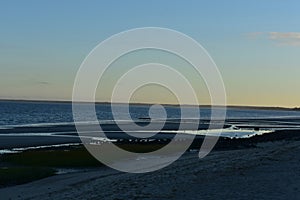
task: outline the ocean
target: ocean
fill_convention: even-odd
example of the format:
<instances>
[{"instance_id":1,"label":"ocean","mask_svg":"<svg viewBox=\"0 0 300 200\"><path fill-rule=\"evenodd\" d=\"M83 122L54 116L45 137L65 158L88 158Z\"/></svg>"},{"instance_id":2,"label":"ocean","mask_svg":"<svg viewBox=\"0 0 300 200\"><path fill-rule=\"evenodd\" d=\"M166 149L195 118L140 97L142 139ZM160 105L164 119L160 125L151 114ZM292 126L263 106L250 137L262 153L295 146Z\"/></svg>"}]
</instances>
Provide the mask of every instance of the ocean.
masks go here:
<instances>
[{"instance_id":1,"label":"ocean","mask_svg":"<svg viewBox=\"0 0 300 200\"><path fill-rule=\"evenodd\" d=\"M211 107L201 107L199 116L187 115L182 119L181 110L178 106L164 105L165 112L167 119L165 123L161 116L160 111L156 113L155 109L151 109L151 105L140 104L130 105L129 112L131 119L125 117L124 104L114 104L116 111L113 116L111 105L103 103L104 104L96 104L95 108L98 120L93 122L89 121L83 123L82 125L85 129L85 137L92 143L102 140L135 140L135 137L126 133L130 132L138 135L138 137L159 140L164 139L171 140L175 135L180 134L180 137L195 135L200 138L206 135L226 137L233 138L248 138L257 135L268 133L273 131L300 128L300 111L277 109L259 109L236 107L229 107L226 112L226 117L225 124L218 128L208 130L210 123L211 111ZM72 111L72 103L62 102L13 101L0 101L0 154L30 148L38 148L47 146L68 145L79 144L82 142L79 137L74 123ZM159 129L149 129L149 110L154 113L150 114L151 118L151 124L163 128ZM94 128L100 124L106 136L104 137L99 135L99 129ZM192 112L196 107L189 106L184 107L186 113ZM119 127L120 121L129 130L125 130ZM184 124L185 129L178 129ZM118 121L114 120L117 116Z\"/></svg>"},{"instance_id":2,"label":"ocean","mask_svg":"<svg viewBox=\"0 0 300 200\"><path fill-rule=\"evenodd\" d=\"M31 126L50 125L73 124L72 105L71 103L50 102L20 101L0 101L0 128L25 126L29 127ZM300 112L298 111L263 109L235 108L227 108L227 112L226 120L243 119L271 119L275 118L282 119L289 119L300 118ZM130 105L130 114L133 121L149 117L149 111L150 105L144 105ZM95 108L97 115L99 121L113 121L114 117L112 114L110 104L96 104ZM164 106L167 114L167 119L172 120L179 120L181 116L180 108L176 106ZM206 120L210 118L211 111L209 107L202 107L200 111L199 119L203 119ZM122 108L117 115L122 116ZM192 107L186 107L187 110L195 108ZM116 107L121 107L124 105L117 105ZM193 119L195 116L191 116ZM157 116L158 120L159 116Z\"/></svg>"}]
</instances>

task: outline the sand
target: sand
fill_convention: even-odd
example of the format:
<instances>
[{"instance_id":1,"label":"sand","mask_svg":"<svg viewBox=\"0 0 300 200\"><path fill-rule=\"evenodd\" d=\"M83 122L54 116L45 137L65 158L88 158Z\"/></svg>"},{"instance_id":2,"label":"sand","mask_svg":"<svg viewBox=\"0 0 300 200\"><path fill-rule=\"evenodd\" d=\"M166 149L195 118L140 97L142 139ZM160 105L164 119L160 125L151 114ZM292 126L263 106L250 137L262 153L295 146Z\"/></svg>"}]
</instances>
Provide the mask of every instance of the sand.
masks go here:
<instances>
[{"instance_id":1,"label":"sand","mask_svg":"<svg viewBox=\"0 0 300 200\"><path fill-rule=\"evenodd\" d=\"M161 170L144 174L132 174L119 172L109 168L58 175L22 185L5 188L0 189L0 193L1 199L248 199L300 199L300 141L285 141L265 142L259 143L257 148L249 148L238 150L217 151L213 152L203 159L199 160L196 153L187 153L182 158L171 165Z\"/></svg>"}]
</instances>

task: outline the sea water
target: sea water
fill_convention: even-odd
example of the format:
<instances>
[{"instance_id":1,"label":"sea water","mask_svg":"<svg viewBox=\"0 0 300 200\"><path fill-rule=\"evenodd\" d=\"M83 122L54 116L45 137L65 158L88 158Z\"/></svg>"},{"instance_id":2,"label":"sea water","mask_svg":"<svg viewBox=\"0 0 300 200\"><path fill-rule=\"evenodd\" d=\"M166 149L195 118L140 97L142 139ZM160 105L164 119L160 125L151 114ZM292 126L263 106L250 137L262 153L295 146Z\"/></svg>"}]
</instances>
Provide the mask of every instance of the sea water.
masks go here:
<instances>
[{"instance_id":1,"label":"sea water","mask_svg":"<svg viewBox=\"0 0 300 200\"><path fill-rule=\"evenodd\" d=\"M73 123L72 107L72 103L51 102L7 101L0 101L0 129L9 127L26 126L56 125L71 124ZM255 119L262 118L260 119L277 118L300 118L300 111L285 110L259 109L235 108L227 108L226 115L226 119ZM95 107L96 113L99 121L112 121L116 118L112 115L111 104L96 104ZM142 118L149 117L149 109L151 105L144 105L130 105L129 112L132 120L138 120ZM165 105L164 107L167 114L167 120L178 120L182 117L180 107L169 105L171 106ZM199 119L209 119L211 111L210 107L201 107L200 112ZM124 109L118 109L121 111L114 114L121 116L125 113L122 113ZM186 111L195 109L195 107L185 107ZM185 116L185 118L195 118L195 116ZM124 105L115 105L115 106L124 107ZM158 120L159 116L157 116Z\"/></svg>"}]
</instances>

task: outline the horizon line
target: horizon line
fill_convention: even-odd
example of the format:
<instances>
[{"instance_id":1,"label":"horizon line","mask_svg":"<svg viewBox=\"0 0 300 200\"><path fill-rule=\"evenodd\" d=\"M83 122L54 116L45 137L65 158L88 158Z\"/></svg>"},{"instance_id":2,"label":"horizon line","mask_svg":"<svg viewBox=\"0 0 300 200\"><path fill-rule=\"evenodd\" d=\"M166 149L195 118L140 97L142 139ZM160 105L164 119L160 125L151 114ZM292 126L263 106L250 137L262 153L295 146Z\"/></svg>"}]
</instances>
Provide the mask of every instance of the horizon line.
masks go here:
<instances>
[{"instance_id":1,"label":"horizon line","mask_svg":"<svg viewBox=\"0 0 300 200\"><path fill-rule=\"evenodd\" d=\"M106 101L97 101L93 102L87 101L78 101L74 102L71 100L61 100L37 99L24 99L4 98L0 98L0 101L10 101L29 102L36 102L55 103L86 103L105 104L128 104L127 102L114 102L114 103ZM271 109L290 110L300 110L300 107L292 107L272 106L252 105L214 105L216 107L228 107L245 108L260 109L258 108L267 109ZM181 104L163 103L156 103L138 102L137 102L128 103L131 105L152 105L156 104L168 106L184 106L203 107L211 107L212 105L210 104L197 105L193 104L187 104L179 105Z\"/></svg>"}]
</instances>

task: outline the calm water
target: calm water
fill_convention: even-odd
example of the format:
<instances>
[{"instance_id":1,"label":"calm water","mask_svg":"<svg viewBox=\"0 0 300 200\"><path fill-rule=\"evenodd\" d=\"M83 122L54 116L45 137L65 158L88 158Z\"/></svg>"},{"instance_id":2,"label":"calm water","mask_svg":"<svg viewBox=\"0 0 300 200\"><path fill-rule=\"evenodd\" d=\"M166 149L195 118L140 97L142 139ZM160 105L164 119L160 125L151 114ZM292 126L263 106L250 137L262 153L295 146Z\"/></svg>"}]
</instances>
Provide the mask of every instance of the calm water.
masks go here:
<instances>
[{"instance_id":1,"label":"calm water","mask_svg":"<svg viewBox=\"0 0 300 200\"><path fill-rule=\"evenodd\" d=\"M72 109L71 103L60 103L38 102L28 102L0 101L0 127L11 126L29 125L46 124L58 124L71 123L73 122ZM244 109L230 108L232 109L227 109L227 119L234 119L273 118L300 117L300 112L294 111L265 110ZM97 115L99 120L113 120L114 118L112 114L110 104L96 104L96 109ZM136 105L130 107L130 114L133 120L135 120L141 117L149 117L149 105ZM180 110L178 107L170 106L165 106L168 119L177 119L181 117ZM210 108L201 108L200 113L201 115L201 119L208 119L210 116ZM122 108L117 115L122 116ZM189 110L194 108L185 108ZM123 106L119 105L120 108Z\"/></svg>"}]
</instances>

